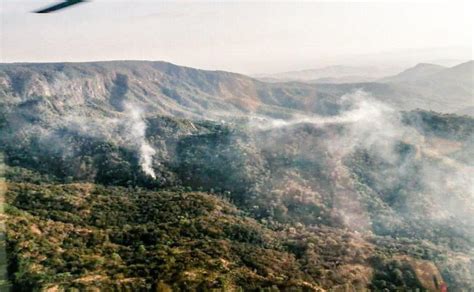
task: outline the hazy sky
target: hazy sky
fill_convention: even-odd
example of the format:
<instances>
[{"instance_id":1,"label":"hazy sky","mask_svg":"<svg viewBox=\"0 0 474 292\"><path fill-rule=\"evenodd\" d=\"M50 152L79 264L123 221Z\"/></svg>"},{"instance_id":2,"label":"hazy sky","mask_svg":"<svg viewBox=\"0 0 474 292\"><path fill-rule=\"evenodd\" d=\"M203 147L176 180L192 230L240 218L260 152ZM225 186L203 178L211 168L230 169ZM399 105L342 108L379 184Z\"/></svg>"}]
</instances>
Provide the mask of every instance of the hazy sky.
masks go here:
<instances>
[{"instance_id":1,"label":"hazy sky","mask_svg":"<svg viewBox=\"0 0 474 292\"><path fill-rule=\"evenodd\" d=\"M0 0L0 62L27 61L76 61L126 59L161 60L199 68L218 69L247 73L272 72L309 68L339 63L376 62L407 60L427 61L431 59L471 59L474 21L474 6L471 1L434 1L308 2L291 1L283 2L264 1L256 2L242 1L238 2L224 1L129 1L95 0L58 13L43 15L28 12L56 2L39 0L24 1L18 0Z\"/></svg>"}]
</instances>

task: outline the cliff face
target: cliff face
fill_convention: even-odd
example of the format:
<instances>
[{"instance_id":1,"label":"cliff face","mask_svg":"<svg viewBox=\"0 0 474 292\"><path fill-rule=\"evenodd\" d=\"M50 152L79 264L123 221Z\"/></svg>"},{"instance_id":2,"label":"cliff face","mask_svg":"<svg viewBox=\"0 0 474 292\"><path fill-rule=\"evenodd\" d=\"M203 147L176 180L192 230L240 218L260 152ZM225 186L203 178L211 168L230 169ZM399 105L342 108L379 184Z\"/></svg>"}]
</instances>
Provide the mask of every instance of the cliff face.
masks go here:
<instances>
[{"instance_id":1,"label":"cliff face","mask_svg":"<svg viewBox=\"0 0 474 292\"><path fill-rule=\"evenodd\" d=\"M74 64L36 64L0 65L0 93L9 102L22 103L41 97L47 99L58 110L84 106L89 107L96 106L105 110L121 110L121 103L125 100L143 105L150 112L172 115L205 117L216 112L234 113L282 111L287 108L307 110L308 100L318 97L316 90L309 85L268 85L245 76L232 73L207 71L177 66L162 62L113 62Z\"/></svg>"}]
</instances>

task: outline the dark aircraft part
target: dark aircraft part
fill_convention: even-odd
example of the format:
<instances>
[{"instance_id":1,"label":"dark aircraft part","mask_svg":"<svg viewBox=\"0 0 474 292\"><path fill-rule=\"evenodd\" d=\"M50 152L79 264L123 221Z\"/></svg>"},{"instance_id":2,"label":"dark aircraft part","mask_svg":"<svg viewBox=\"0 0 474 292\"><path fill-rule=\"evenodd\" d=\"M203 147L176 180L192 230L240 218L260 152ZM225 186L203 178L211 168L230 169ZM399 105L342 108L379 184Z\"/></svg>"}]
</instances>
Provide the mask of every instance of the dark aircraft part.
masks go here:
<instances>
[{"instance_id":1,"label":"dark aircraft part","mask_svg":"<svg viewBox=\"0 0 474 292\"><path fill-rule=\"evenodd\" d=\"M85 2L85 0L68 0L58 4L41 10L35 11L35 13L48 13L63 9L71 6L74 5Z\"/></svg>"}]
</instances>

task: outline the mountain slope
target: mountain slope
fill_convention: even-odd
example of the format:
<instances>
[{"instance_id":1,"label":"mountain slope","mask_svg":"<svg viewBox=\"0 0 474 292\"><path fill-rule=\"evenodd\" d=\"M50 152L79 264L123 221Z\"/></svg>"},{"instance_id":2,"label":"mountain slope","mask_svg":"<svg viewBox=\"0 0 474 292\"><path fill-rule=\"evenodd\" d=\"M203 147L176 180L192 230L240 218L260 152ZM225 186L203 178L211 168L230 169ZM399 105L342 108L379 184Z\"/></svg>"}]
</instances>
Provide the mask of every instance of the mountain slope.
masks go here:
<instances>
[{"instance_id":1,"label":"mountain slope","mask_svg":"<svg viewBox=\"0 0 474 292\"><path fill-rule=\"evenodd\" d=\"M449 78L453 80L457 80L462 82L465 83L473 82L474 74L474 61L470 61L466 62L447 69L439 72L439 74L436 74L436 77L441 79L442 78Z\"/></svg>"},{"instance_id":2,"label":"mountain slope","mask_svg":"<svg viewBox=\"0 0 474 292\"><path fill-rule=\"evenodd\" d=\"M441 111L456 112L472 106L474 95L474 62L470 61L450 68L443 68L437 65L421 64L405 71L396 76L383 79L382 81L397 87L399 91L404 91L408 93L408 96L416 96L425 98L425 108L427 107L434 110ZM411 102L407 100L407 103ZM442 109L443 105L445 109Z\"/></svg>"},{"instance_id":3,"label":"mountain slope","mask_svg":"<svg viewBox=\"0 0 474 292\"><path fill-rule=\"evenodd\" d=\"M404 71L394 76L388 77L381 79L381 81L386 82L411 82L420 79L425 78L430 75L437 73L447 68L439 65L424 63L420 63L415 66Z\"/></svg>"},{"instance_id":4,"label":"mountain slope","mask_svg":"<svg viewBox=\"0 0 474 292\"><path fill-rule=\"evenodd\" d=\"M239 90L243 93L255 91L251 79L237 74L222 72L212 72L176 66L165 62L145 62L132 61L128 62L69 63L47 64L5 64L0 66L2 81L3 96L15 96L19 102L24 102L35 97L45 97L51 100L58 109L91 104L110 110L120 110L120 104L122 100L128 99L145 104L155 111L171 114L198 113L203 110L210 110L214 108L220 110L248 110L254 102L254 95L239 95L239 99L232 95L233 89L248 88L248 90ZM191 108L194 112L188 113ZM218 95L219 99L214 98Z\"/></svg>"},{"instance_id":5,"label":"mountain slope","mask_svg":"<svg viewBox=\"0 0 474 292\"><path fill-rule=\"evenodd\" d=\"M20 288L84 288L88 285L100 289L150 289L160 287L186 290L215 288L232 290L265 288L318 290L344 287L379 290L435 289L444 281L454 290L473 289L474 280L470 267L474 254L474 234L472 189L474 174L472 155L474 140L474 121L471 117L425 111L401 112L389 104L404 100L397 84L385 83L343 84L264 83L238 74L204 71L158 62L107 62L79 64L1 65L0 150L5 156L7 182L8 238L13 283ZM44 240L45 235L55 239L51 242ZM420 103L427 100L419 95Z\"/></svg>"}]
</instances>

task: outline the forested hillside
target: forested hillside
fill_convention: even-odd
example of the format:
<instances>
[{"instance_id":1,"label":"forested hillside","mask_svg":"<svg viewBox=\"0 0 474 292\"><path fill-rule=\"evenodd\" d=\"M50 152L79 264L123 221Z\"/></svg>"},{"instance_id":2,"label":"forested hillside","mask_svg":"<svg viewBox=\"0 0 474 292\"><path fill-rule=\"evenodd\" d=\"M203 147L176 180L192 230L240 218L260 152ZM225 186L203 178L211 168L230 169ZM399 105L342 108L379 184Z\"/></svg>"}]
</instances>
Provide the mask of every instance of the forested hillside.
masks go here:
<instances>
[{"instance_id":1,"label":"forested hillside","mask_svg":"<svg viewBox=\"0 0 474 292\"><path fill-rule=\"evenodd\" d=\"M403 111L354 85L266 84L241 75L223 72L210 72L160 63L115 62L90 64L0 65L0 150L5 156L7 243L10 279L18 290L84 288L170 291L218 289L229 291L266 289L315 291L369 288L373 290L439 289L444 282L454 291L474 289L474 221L473 180L474 118L422 110Z\"/></svg>"}]
</instances>

